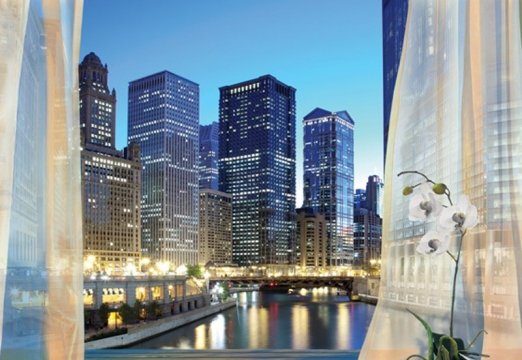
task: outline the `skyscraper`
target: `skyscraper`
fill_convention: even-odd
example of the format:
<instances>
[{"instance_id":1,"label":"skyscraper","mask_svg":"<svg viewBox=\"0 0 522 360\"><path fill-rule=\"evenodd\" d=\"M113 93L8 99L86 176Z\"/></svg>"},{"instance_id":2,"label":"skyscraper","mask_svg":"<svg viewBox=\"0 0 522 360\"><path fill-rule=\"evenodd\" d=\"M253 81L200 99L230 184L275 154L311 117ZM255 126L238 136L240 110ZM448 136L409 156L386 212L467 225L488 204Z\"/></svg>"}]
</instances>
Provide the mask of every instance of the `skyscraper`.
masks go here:
<instances>
[{"instance_id":1,"label":"skyscraper","mask_svg":"<svg viewBox=\"0 0 522 360\"><path fill-rule=\"evenodd\" d=\"M372 260L376 261L380 260L381 252L382 226L382 219L370 210L364 208L354 209L354 259L353 264L356 266L362 266L367 268L370 264Z\"/></svg>"},{"instance_id":2,"label":"skyscraper","mask_svg":"<svg viewBox=\"0 0 522 360\"><path fill-rule=\"evenodd\" d=\"M278 264L293 263L295 259L295 115L295 89L286 85L269 74L259 78L220 88L220 134L219 177L221 190L232 194L233 216L233 261L241 265L258 264Z\"/></svg>"},{"instance_id":3,"label":"skyscraper","mask_svg":"<svg viewBox=\"0 0 522 360\"><path fill-rule=\"evenodd\" d=\"M384 166L386 161L386 154L388 139L389 124L395 84L398 72L402 51L408 8L408 0L383 0L382 5L383 53L383 124Z\"/></svg>"},{"instance_id":4,"label":"skyscraper","mask_svg":"<svg viewBox=\"0 0 522 360\"><path fill-rule=\"evenodd\" d=\"M327 224L323 215L316 213L310 208L297 209L297 264L301 266L311 266L316 267L328 265L327 248L327 233L326 228Z\"/></svg>"},{"instance_id":5,"label":"skyscraper","mask_svg":"<svg viewBox=\"0 0 522 360\"><path fill-rule=\"evenodd\" d=\"M357 189L355 190L354 199L354 209L365 208L366 208L366 190L364 189Z\"/></svg>"},{"instance_id":6,"label":"skyscraper","mask_svg":"<svg viewBox=\"0 0 522 360\"><path fill-rule=\"evenodd\" d=\"M95 53L92 52L85 56L79 68L80 98L80 120L82 144L87 143L115 149L115 115L116 93L114 89L111 92L108 87L108 71L107 64L103 65L99 58Z\"/></svg>"},{"instance_id":7,"label":"skyscraper","mask_svg":"<svg viewBox=\"0 0 522 360\"><path fill-rule=\"evenodd\" d=\"M382 217L383 189L384 185L380 177L376 175L368 176L368 180L366 186L366 195L365 208L377 215Z\"/></svg>"},{"instance_id":8,"label":"skyscraper","mask_svg":"<svg viewBox=\"0 0 522 360\"><path fill-rule=\"evenodd\" d=\"M351 263L353 256L353 232L352 225L353 221L354 139L353 134L354 122L346 111L332 112L317 108L304 117L304 205L325 216L327 223L329 265L345 265Z\"/></svg>"},{"instance_id":9,"label":"skyscraper","mask_svg":"<svg viewBox=\"0 0 522 360\"><path fill-rule=\"evenodd\" d=\"M232 197L228 194L215 190L209 189L200 189L200 262L204 264L208 262L218 265L231 264L232 260Z\"/></svg>"},{"instance_id":10,"label":"skyscraper","mask_svg":"<svg viewBox=\"0 0 522 360\"><path fill-rule=\"evenodd\" d=\"M143 167L142 180L142 241L143 255L149 257L154 261L169 261L173 267L185 264L194 264L198 263L199 203L199 85L168 71L164 71L130 82L129 87L128 120L128 141L138 143L141 147Z\"/></svg>"},{"instance_id":11,"label":"skyscraper","mask_svg":"<svg viewBox=\"0 0 522 360\"><path fill-rule=\"evenodd\" d=\"M219 186L218 169L219 141L219 123L215 122L209 125L201 125L199 129L199 158L200 174L199 187L209 189L218 190Z\"/></svg>"},{"instance_id":12,"label":"skyscraper","mask_svg":"<svg viewBox=\"0 0 522 360\"><path fill-rule=\"evenodd\" d=\"M132 143L122 152L115 150L115 112L116 94L114 90L109 91L107 65L103 65L98 56L92 52L85 56L79 67L80 91L80 124L82 148L81 155L81 165L83 220L83 234L85 270L114 272L119 273L138 266L141 253L140 205L141 197L141 172L140 149L137 144Z\"/></svg>"}]
</instances>

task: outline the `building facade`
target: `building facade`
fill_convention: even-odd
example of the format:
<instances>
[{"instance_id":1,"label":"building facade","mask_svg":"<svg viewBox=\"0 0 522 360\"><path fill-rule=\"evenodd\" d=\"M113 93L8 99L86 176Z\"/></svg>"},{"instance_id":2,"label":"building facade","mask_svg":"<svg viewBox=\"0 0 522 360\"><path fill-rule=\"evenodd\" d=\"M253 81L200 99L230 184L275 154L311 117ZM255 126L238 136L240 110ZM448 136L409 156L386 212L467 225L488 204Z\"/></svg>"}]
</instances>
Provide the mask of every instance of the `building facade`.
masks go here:
<instances>
[{"instance_id":1,"label":"building facade","mask_svg":"<svg viewBox=\"0 0 522 360\"><path fill-rule=\"evenodd\" d=\"M297 265L305 267L323 267L328 265L327 248L327 226L325 218L323 215L316 213L315 214L311 208L302 208L297 210Z\"/></svg>"},{"instance_id":2,"label":"building facade","mask_svg":"<svg viewBox=\"0 0 522 360\"><path fill-rule=\"evenodd\" d=\"M356 210L362 208L366 208L366 190L364 189L356 189L354 195L354 210Z\"/></svg>"},{"instance_id":3,"label":"building facade","mask_svg":"<svg viewBox=\"0 0 522 360\"><path fill-rule=\"evenodd\" d=\"M353 264L356 266L361 266L368 270L371 263L375 264L380 260L381 252L382 226L382 220L381 216L382 212L383 183L377 175L368 176L366 190L357 189L355 194L354 211L354 259Z\"/></svg>"},{"instance_id":4,"label":"building facade","mask_svg":"<svg viewBox=\"0 0 522 360\"><path fill-rule=\"evenodd\" d=\"M219 122L213 122L212 124L206 125L201 125L199 129L199 160L200 172L199 187L201 188L217 190L219 189L218 164L219 146Z\"/></svg>"},{"instance_id":5,"label":"building facade","mask_svg":"<svg viewBox=\"0 0 522 360\"><path fill-rule=\"evenodd\" d=\"M115 150L115 114L116 94L114 90L110 91L108 85L108 69L94 52L85 56L79 67L80 91L80 128L82 147L81 158L83 222L84 271L98 271L121 274L138 266L141 253L140 207L141 197L141 171L140 150L138 144L132 144L122 151Z\"/></svg>"},{"instance_id":6,"label":"building facade","mask_svg":"<svg viewBox=\"0 0 522 360\"><path fill-rule=\"evenodd\" d=\"M398 73L401 57L407 17L408 7L408 0L382 0L382 7L383 55L383 131L384 167L386 162L386 155L388 140L389 124L395 84Z\"/></svg>"},{"instance_id":7,"label":"building facade","mask_svg":"<svg viewBox=\"0 0 522 360\"><path fill-rule=\"evenodd\" d=\"M375 214L382 217L382 213L383 193L384 185L380 177L376 175L368 176L368 180L366 186L365 196L366 198L364 207Z\"/></svg>"},{"instance_id":8,"label":"building facade","mask_svg":"<svg viewBox=\"0 0 522 360\"><path fill-rule=\"evenodd\" d=\"M295 89L286 85L269 74L259 78L220 88L220 137L219 168L220 190L232 195L233 217L233 261L240 265L269 264L285 264L295 262L295 109Z\"/></svg>"},{"instance_id":9,"label":"building facade","mask_svg":"<svg viewBox=\"0 0 522 360\"><path fill-rule=\"evenodd\" d=\"M140 224L141 180L141 167L139 146L133 143L122 152L101 152L91 148L87 143L81 154L82 173L83 221L85 270L120 274L138 267L141 254L141 228Z\"/></svg>"},{"instance_id":10,"label":"building facade","mask_svg":"<svg viewBox=\"0 0 522 360\"><path fill-rule=\"evenodd\" d=\"M232 196L228 194L215 190L209 189L200 189L200 243L199 262L203 264L210 262L216 265L232 264Z\"/></svg>"},{"instance_id":11,"label":"building facade","mask_svg":"<svg viewBox=\"0 0 522 360\"><path fill-rule=\"evenodd\" d=\"M382 223L382 220L376 213L364 208L360 208L354 210L354 233L353 237L354 245L354 256L353 265L367 268L374 262L379 262L381 255Z\"/></svg>"},{"instance_id":12,"label":"building facade","mask_svg":"<svg viewBox=\"0 0 522 360\"><path fill-rule=\"evenodd\" d=\"M103 147L115 149L115 130L116 94L115 89L109 90L108 83L108 71L107 64L103 65L99 58L95 53L92 52L85 56L79 67L80 99L80 118L81 136L82 144L86 143Z\"/></svg>"},{"instance_id":13,"label":"building facade","mask_svg":"<svg viewBox=\"0 0 522 360\"><path fill-rule=\"evenodd\" d=\"M186 264L198 264L199 216L199 85L191 81L167 71L163 71L134 81L129 83L128 122L128 141L138 143L141 149L143 169L142 178L142 254L154 261L168 262L173 267Z\"/></svg>"},{"instance_id":14,"label":"building facade","mask_svg":"<svg viewBox=\"0 0 522 360\"><path fill-rule=\"evenodd\" d=\"M327 247L329 265L349 265L353 259L353 222L354 142L354 121L346 111L332 112L317 108L304 117L303 125L304 129L304 205L325 216L327 223L328 242Z\"/></svg>"}]
</instances>

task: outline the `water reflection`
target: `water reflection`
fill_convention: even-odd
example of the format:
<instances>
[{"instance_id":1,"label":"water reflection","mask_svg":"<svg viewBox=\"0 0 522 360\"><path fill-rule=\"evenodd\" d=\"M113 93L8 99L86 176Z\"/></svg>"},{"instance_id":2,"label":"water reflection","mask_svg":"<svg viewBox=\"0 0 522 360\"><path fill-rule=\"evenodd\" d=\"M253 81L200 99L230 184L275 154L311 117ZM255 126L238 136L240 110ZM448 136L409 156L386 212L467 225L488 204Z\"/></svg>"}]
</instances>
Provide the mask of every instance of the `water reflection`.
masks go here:
<instances>
[{"instance_id":1,"label":"water reflection","mask_svg":"<svg viewBox=\"0 0 522 360\"><path fill-rule=\"evenodd\" d=\"M225 324L225 318L222 314L218 314L215 319L211 321L210 328L210 335L209 333L210 341L210 349L225 349L225 333L226 329Z\"/></svg>"},{"instance_id":2,"label":"water reflection","mask_svg":"<svg viewBox=\"0 0 522 360\"><path fill-rule=\"evenodd\" d=\"M338 316L336 317L337 323L337 334L336 341L337 339L336 348L339 349L349 349L349 345L347 341L351 324L350 319L350 315L347 306L338 306Z\"/></svg>"},{"instance_id":3,"label":"water reflection","mask_svg":"<svg viewBox=\"0 0 522 360\"><path fill-rule=\"evenodd\" d=\"M197 349L206 349L206 337L207 339L206 332L206 325L204 324L200 324L202 325L197 326L195 330L195 337L194 348Z\"/></svg>"},{"instance_id":4,"label":"water reflection","mask_svg":"<svg viewBox=\"0 0 522 360\"><path fill-rule=\"evenodd\" d=\"M309 309L301 304L296 306L292 307L292 349L309 349Z\"/></svg>"},{"instance_id":5,"label":"water reflection","mask_svg":"<svg viewBox=\"0 0 522 360\"><path fill-rule=\"evenodd\" d=\"M255 349L258 348L268 348L269 339L268 338L268 331L269 327L268 316L268 312L266 308L259 307L252 307L248 309L248 316L249 320L248 331L249 348Z\"/></svg>"},{"instance_id":6,"label":"water reflection","mask_svg":"<svg viewBox=\"0 0 522 360\"><path fill-rule=\"evenodd\" d=\"M240 293L237 298L240 306L201 320L134 346L140 348L163 348L167 347L205 349L253 349L262 348L285 349L341 349L356 350L361 348L374 308L373 306L361 303L349 303L347 297L334 295L324 288L309 291L304 296L299 294L251 293Z\"/></svg>"}]
</instances>

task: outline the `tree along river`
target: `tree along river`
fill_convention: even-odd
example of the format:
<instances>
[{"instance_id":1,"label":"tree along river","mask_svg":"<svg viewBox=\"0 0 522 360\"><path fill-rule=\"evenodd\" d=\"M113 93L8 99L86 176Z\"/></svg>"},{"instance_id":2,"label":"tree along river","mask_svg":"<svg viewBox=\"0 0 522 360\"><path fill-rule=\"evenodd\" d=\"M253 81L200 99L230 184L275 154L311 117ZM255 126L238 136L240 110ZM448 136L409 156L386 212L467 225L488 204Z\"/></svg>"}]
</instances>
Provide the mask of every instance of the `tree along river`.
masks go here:
<instances>
[{"instance_id":1,"label":"tree along river","mask_svg":"<svg viewBox=\"0 0 522 360\"><path fill-rule=\"evenodd\" d=\"M238 306L171 331L133 346L133 348L145 348L216 349L332 349L357 350L361 349L375 306L359 302L349 302L348 297L335 295L335 290L320 288L297 294L288 294L261 292L245 292L236 294Z\"/></svg>"}]
</instances>

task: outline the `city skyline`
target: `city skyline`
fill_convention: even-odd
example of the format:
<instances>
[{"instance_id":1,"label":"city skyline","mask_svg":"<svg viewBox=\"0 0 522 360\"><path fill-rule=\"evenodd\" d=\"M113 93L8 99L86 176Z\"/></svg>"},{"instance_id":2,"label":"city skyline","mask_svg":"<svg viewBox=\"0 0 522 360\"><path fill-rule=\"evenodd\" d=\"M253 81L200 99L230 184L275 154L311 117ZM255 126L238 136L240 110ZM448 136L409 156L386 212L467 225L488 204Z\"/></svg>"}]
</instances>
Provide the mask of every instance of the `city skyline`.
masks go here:
<instances>
[{"instance_id":1,"label":"city skyline","mask_svg":"<svg viewBox=\"0 0 522 360\"><path fill-rule=\"evenodd\" d=\"M94 0L85 3L85 21L83 25L81 56L94 51L111 67L111 85L118 93L116 137L117 148L126 145L127 102L127 85L131 80L163 70L168 70L200 83L200 124L205 125L218 120L219 87L269 73L296 88L297 150L297 207L302 204L303 174L301 152L303 137L302 128L299 124L306 113L318 106L335 109L347 109L354 118L359 119L355 133L355 188L364 187L368 174L382 175L382 82L381 5L379 1L357 4L335 1L329 2L328 6L310 1L299 2L292 0L281 2L272 1L249 3L227 0L217 4L199 1L188 4L158 1L152 6L139 2L124 3L116 1L108 3ZM303 26L303 19L318 18L330 18L328 26ZM258 26L257 18L268 20ZM137 20L144 26L134 27ZM123 16L113 17L117 10Z\"/></svg>"}]
</instances>

